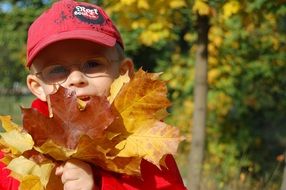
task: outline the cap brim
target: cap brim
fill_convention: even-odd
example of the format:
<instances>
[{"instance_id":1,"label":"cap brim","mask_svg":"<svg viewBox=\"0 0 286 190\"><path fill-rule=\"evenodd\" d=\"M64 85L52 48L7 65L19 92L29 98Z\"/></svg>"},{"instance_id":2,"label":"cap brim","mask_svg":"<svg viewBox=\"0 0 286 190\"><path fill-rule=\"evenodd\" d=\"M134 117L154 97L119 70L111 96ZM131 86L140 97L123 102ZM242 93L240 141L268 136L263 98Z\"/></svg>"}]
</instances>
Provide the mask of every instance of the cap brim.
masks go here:
<instances>
[{"instance_id":1,"label":"cap brim","mask_svg":"<svg viewBox=\"0 0 286 190\"><path fill-rule=\"evenodd\" d=\"M45 38L37 43L30 52L30 54L28 57L27 63L27 67L30 67L33 60L39 52L45 48L53 43L64 40L73 39L78 39L90 41L104 46L110 47L114 47L116 42L115 38L100 32L87 30L73 30L75 31L71 31L63 32L50 36L47 38Z\"/></svg>"}]
</instances>

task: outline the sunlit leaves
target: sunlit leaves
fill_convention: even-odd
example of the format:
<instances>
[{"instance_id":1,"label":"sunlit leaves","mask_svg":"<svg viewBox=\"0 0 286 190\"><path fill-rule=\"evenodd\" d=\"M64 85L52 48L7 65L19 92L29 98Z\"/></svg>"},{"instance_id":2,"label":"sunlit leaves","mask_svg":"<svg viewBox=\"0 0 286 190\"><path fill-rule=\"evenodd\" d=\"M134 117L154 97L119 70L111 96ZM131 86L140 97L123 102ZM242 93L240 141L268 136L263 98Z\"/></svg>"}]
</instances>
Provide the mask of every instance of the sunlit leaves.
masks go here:
<instances>
[{"instance_id":1,"label":"sunlit leaves","mask_svg":"<svg viewBox=\"0 0 286 190\"><path fill-rule=\"evenodd\" d=\"M234 0L233 0L231 1L230 1L224 4L223 7L223 18L226 19L227 19L232 15L236 13L240 10L241 6L240 8L240 3L238 1Z\"/></svg>"},{"instance_id":2,"label":"sunlit leaves","mask_svg":"<svg viewBox=\"0 0 286 190\"><path fill-rule=\"evenodd\" d=\"M107 6L107 12L110 14L120 14L117 20L118 26L123 28L120 30L128 31L132 31L137 30L132 34L136 35L136 40L138 40L138 43L142 44L146 46L151 46L162 41L174 38L174 33L172 27L172 22L169 22L173 19L172 10L178 10L181 8L186 8L187 4L185 0L171 0L161 1L141 0L135 1L131 0L127 0L115 1L111 0L106 2ZM181 22L180 19L176 19L178 23Z\"/></svg>"},{"instance_id":3,"label":"sunlit leaves","mask_svg":"<svg viewBox=\"0 0 286 190\"><path fill-rule=\"evenodd\" d=\"M198 14L203 15L210 15L211 11L211 7L208 5L207 1L203 0L195 0L194 7L193 5L193 10L194 12L198 12Z\"/></svg>"}]
</instances>

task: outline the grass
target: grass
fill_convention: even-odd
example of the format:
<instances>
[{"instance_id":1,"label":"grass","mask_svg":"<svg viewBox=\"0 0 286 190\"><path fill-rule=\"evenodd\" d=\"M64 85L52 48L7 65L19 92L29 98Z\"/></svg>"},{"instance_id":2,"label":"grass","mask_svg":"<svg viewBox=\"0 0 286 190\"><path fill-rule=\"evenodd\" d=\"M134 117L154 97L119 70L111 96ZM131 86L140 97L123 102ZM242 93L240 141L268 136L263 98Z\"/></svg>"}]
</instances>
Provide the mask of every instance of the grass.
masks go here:
<instances>
[{"instance_id":1,"label":"grass","mask_svg":"<svg viewBox=\"0 0 286 190\"><path fill-rule=\"evenodd\" d=\"M20 125L22 124L21 110L20 107L30 107L32 101L35 97L31 95L19 96L4 95L0 95L0 115L11 115L14 122Z\"/></svg>"}]
</instances>

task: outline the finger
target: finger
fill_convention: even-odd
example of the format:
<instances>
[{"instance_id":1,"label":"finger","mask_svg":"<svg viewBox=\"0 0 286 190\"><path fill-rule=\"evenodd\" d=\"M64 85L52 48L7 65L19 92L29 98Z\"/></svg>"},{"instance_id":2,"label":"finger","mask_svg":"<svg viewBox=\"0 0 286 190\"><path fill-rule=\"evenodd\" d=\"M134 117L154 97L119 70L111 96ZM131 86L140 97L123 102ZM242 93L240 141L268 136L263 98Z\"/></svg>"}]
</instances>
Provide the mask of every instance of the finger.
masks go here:
<instances>
[{"instance_id":1,"label":"finger","mask_svg":"<svg viewBox=\"0 0 286 190\"><path fill-rule=\"evenodd\" d=\"M60 166L56 168L55 175L58 175L59 176L63 174L64 168L61 164Z\"/></svg>"},{"instance_id":2,"label":"finger","mask_svg":"<svg viewBox=\"0 0 286 190\"><path fill-rule=\"evenodd\" d=\"M78 181L69 181L65 183L64 186L64 190L80 190L81 189L81 185L83 184L79 184Z\"/></svg>"},{"instance_id":3,"label":"finger","mask_svg":"<svg viewBox=\"0 0 286 190\"><path fill-rule=\"evenodd\" d=\"M83 167L85 165L86 165L88 164L84 162L76 159L71 159L67 161L64 166L66 170L66 168L72 169L74 168Z\"/></svg>"},{"instance_id":4,"label":"finger","mask_svg":"<svg viewBox=\"0 0 286 190\"><path fill-rule=\"evenodd\" d=\"M61 177L62 183L64 184L69 181L73 181L78 180L81 175L80 174L77 169L64 169L64 171Z\"/></svg>"}]
</instances>

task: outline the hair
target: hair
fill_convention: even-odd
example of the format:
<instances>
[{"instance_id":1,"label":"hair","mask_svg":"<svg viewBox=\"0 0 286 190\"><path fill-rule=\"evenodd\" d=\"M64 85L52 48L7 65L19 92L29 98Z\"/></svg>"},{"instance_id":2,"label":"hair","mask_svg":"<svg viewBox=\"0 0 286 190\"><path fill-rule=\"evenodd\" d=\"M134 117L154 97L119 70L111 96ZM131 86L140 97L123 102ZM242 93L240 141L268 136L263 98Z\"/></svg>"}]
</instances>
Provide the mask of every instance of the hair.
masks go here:
<instances>
[{"instance_id":1,"label":"hair","mask_svg":"<svg viewBox=\"0 0 286 190\"><path fill-rule=\"evenodd\" d=\"M126 57L123 47L118 43L116 43L115 46L116 50L118 54L118 57L120 61L124 60Z\"/></svg>"}]
</instances>

